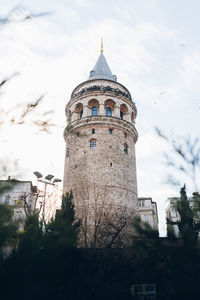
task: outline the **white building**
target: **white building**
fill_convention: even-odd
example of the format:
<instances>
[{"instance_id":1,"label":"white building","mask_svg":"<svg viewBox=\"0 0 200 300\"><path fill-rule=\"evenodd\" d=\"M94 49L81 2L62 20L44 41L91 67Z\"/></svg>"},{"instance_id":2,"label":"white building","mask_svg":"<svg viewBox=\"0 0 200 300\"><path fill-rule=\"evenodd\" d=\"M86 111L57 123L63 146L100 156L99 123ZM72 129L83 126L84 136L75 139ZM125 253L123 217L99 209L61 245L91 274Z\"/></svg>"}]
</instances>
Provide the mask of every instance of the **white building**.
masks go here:
<instances>
[{"instance_id":1,"label":"white building","mask_svg":"<svg viewBox=\"0 0 200 300\"><path fill-rule=\"evenodd\" d=\"M28 206L28 207L32 212L35 208L37 196L37 187L33 186L31 181L26 181L12 180L11 181L9 177L8 180L0 180L0 190L2 187L3 191L0 194L0 204L4 204L12 206L14 209L14 218L19 219L23 219L25 216L25 212L24 205Z\"/></svg>"},{"instance_id":2,"label":"white building","mask_svg":"<svg viewBox=\"0 0 200 300\"><path fill-rule=\"evenodd\" d=\"M152 201L152 198L143 197L139 197L141 198L138 198L139 204L139 211L140 217L143 222L147 222L153 229L158 230L158 217L157 206L156 202Z\"/></svg>"}]
</instances>

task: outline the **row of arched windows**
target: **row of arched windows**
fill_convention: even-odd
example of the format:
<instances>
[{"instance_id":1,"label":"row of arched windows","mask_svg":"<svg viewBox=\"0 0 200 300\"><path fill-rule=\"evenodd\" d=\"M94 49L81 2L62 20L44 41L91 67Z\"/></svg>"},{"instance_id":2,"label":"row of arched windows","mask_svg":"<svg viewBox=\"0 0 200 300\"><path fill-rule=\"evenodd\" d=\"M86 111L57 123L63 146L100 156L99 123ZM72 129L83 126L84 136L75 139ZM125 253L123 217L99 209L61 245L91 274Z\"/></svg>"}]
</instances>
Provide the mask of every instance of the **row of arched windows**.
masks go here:
<instances>
[{"instance_id":1,"label":"row of arched windows","mask_svg":"<svg viewBox=\"0 0 200 300\"><path fill-rule=\"evenodd\" d=\"M112 116L115 108L116 107L116 103L111 99L109 99L104 102L105 110L105 112L106 116ZM97 116L99 112L99 101L95 99L91 99L88 103L88 108L92 109L91 110L91 115L93 116ZM125 116L128 112L128 108L127 105L123 103L123 104L120 105L120 118L123 119L124 119L124 114ZM81 118L83 117L83 104L81 103L77 103L75 107L75 112L78 113L80 119ZM134 120L134 113L132 112L131 118L131 122L135 121ZM69 110L68 116L69 122L71 113Z\"/></svg>"}]
</instances>

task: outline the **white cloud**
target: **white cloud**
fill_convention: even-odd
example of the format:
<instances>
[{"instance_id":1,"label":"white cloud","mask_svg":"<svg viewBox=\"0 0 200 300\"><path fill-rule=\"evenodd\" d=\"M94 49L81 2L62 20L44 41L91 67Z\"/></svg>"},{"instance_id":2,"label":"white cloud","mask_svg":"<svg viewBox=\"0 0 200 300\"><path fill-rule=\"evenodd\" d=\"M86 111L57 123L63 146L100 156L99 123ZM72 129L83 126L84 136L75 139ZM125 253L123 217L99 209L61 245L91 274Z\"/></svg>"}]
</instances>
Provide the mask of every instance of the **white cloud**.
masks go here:
<instances>
[{"instance_id":1,"label":"white cloud","mask_svg":"<svg viewBox=\"0 0 200 300\"><path fill-rule=\"evenodd\" d=\"M76 5L79 7L86 7L90 6L93 2L92 0L75 0Z\"/></svg>"}]
</instances>

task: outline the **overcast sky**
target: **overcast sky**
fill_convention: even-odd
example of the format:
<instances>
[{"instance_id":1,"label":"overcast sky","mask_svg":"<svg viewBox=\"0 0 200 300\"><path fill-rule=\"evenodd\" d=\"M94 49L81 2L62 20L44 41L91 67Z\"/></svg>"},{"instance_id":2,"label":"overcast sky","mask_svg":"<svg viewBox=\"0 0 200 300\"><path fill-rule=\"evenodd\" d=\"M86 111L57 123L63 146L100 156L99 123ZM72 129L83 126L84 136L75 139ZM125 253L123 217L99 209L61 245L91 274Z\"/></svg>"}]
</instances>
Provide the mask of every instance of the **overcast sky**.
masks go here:
<instances>
[{"instance_id":1,"label":"overcast sky","mask_svg":"<svg viewBox=\"0 0 200 300\"><path fill-rule=\"evenodd\" d=\"M48 117L58 126L52 129L52 133L38 132L37 127L28 125L14 126L8 122L8 117L4 118L5 124L1 126L0 132L1 140L1 158L9 158L13 160L19 160L19 179L34 180L32 172L36 170L40 171L44 174L52 173L57 177L63 178L64 156L65 146L63 136L63 130L66 124L64 110L72 91L76 85L86 80L99 55L101 36L104 40L104 54L113 74L117 75L118 81L127 87L131 93L138 110L136 125L139 135L139 139L136 146L138 185L138 192L140 197L149 196L158 203L161 234L164 234L165 199L169 196L175 196L179 195L179 189L164 184L168 172L163 159L163 151L170 151L166 144L156 135L154 129L156 125L169 135L198 137L199 133L200 98L200 43L199 36L200 20L199 16L200 2L193 0L126 0L122 1L68 0L31 0L27 1L0 0L0 14L1 20L9 15L9 20L6 24L0 23L0 80L17 72L19 74L2 87L0 97L0 109L6 111L11 110L8 116L16 116L23 104L36 99L39 95L46 94L39 110L40 114L49 111L55 111ZM21 20L28 15L48 12L49 14L39 17L29 18L22 22Z\"/></svg>"}]
</instances>

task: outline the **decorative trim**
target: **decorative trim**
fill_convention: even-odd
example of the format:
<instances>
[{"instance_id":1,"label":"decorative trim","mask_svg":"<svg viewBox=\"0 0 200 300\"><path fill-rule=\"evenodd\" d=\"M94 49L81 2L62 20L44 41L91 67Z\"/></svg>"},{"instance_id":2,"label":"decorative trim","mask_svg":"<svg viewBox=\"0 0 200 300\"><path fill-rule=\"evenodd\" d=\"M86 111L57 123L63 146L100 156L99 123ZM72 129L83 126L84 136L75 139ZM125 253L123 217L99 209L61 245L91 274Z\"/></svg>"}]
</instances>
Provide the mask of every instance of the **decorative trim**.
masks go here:
<instances>
[{"instance_id":1,"label":"decorative trim","mask_svg":"<svg viewBox=\"0 0 200 300\"><path fill-rule=\"evenodd\" d=\"M127 98L133 102L130 94L128 93L126 93L117 88L116 89L109 86L105 86L101 85L102 86L96 85L88 87L82 89L81 91L74 94L73 95L71 98L72 99L78 96L80 96L86 93L92 92L94 91L98 91L105 92L110 91L114 93L116 95L121 95Z\"/></svg>"}]
</instances>

